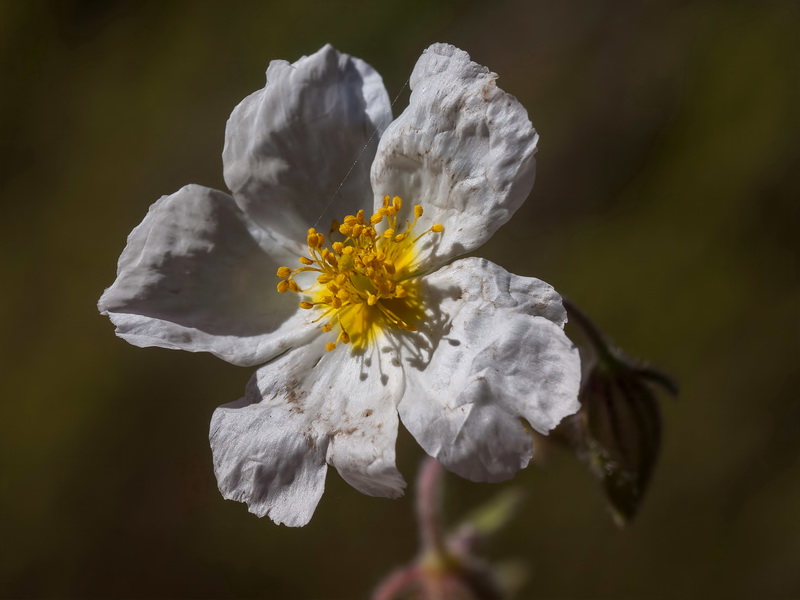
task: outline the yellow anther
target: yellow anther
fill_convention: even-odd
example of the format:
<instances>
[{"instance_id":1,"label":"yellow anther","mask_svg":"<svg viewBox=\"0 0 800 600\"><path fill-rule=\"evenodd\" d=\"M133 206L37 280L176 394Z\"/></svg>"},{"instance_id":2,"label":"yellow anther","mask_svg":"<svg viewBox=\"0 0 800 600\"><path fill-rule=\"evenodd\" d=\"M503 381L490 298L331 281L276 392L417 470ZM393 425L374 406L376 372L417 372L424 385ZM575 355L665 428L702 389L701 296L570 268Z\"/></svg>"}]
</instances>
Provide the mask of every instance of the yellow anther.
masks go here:
<instances>
[{"instance_id":1,"label":"yellow anther","mask_svg":"<svg viewBox=\"0 0 800 600\"><path fill-rule=\"evenodd\" d=\"M328 342L325 347L326 349L326 351L330 352L334 350L336 347L336 343L332 342Z\"/></svg>"},{"instance_id":2,"label":"yellow anther","mask_svg":"<svg viewBox=\"0 0 800 600\"><path fill-rule=\"evenodd\" d=\"M440 223L421 233L415 232L417 222L424 212L421 205L413 205L413 218L400 224L398 215L403 208L403 200L398 196L385 195L381 205L371 216L362 210L344 217L341 223L332 221L330 235L337 231L345 237L332 241L312 227L306 232L309 254L299 257L299 268L279 267L276 274L282 279L276 284L279 292L292 291L309 295L299 304L303 309L320 311L314 321L325 332L339 331L336 339L326 344L326 349L332 352L341 342L362 349L384 330L416 330L415 324L424 317L422 299L416 277L419 268L416 241L426 234L443 232L444 228ZM303 291L293 277L304 271L315 271L316 283ZM376 232L379 223L382 231Z\"/></svg>"},{"instance_id":3,"label":"yellow anther","mask_svg":"<svg viewBox=\"0 0 800 600\"><path fill-rule=\"evenodd\" d=\"M444 226L441 224L435 224L431 227L431 231L435 233L440 233L444 232Z\"/></svg>"},{"instance_id":4,"label":"yellow anther","mask_svg":"<svg viewBox=\"0 0 800 600\"><path fill-rule=\"evenodd\" d=\"M311 228L308 230L307 241L307 245L311 248L317 248L321 246L324 241L324 236L321 236L321 234L317 234L315 228Z\"/></svg>"}]
</instances>

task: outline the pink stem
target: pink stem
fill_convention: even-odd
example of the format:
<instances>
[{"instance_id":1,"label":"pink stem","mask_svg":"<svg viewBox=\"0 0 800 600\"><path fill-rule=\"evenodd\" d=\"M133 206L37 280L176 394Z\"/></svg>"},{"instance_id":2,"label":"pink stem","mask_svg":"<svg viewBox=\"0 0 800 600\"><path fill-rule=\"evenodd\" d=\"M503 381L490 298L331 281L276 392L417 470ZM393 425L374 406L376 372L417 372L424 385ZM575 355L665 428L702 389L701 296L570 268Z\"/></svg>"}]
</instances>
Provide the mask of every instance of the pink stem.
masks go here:
<instances>
[{"instance_id":1,"label":"pink stem","mask_svg":"<svg viewBox=\"0 0 800 600\"><path fill-rule=\"evenodd\" d=\"M372 600L396 600L402 594L408 591L414 584L419 585L419 570L417 566L413 565L393 572L382 582L378 586L374 591L372 596Z\"/></svg>"},{"instance_id":2,"label":"pink stem","mask_svg":"<svg viewBox=\"0 0 800 600\"><path fill-rule=\"evenodd\" d=\"M440 514L441 510L441 478L443 470L440 464L433 457L426 457L423 461L417 480L417 497L416 502L423 548L423 552L431 550L444 557L448 554L445 543Z\"/></svg>"}]
</instances>

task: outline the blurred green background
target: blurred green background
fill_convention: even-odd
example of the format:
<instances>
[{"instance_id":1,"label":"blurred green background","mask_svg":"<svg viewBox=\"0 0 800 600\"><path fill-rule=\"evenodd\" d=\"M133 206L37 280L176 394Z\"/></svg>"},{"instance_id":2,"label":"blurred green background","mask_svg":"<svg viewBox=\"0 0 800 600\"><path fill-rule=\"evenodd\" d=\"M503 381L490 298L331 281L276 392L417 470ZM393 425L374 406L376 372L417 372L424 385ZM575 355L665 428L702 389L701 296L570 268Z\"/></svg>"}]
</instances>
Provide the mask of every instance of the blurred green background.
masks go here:
<instances>
[{"instance_id":1,"label":"blurred green background","mask_svg":"<svg viewBox=\"0 0 800 600\"><path fill-rule=\"evenodd\" d=\"M663 402L665 435L660 464L639 517L626 531L614 528L597 484L569 454L557 451L513 480L530 494L522 513L486 552L490 558L520 558L530 566L524 598L800 598L800 347L799 138L800 12L797 2L654 0L295 2L4 0L0 2L0 190L0 235L3 416L0 420L0 595L7 597L211 597L364 598L384 574L412 558L417 548L411 496L395 501L362 497L330 470L326 492L311 524L301 530L278 527L219 497L206 436L213 408L239 397L251 373L208 356L128 346L95 310L96 299L111 282L126 236L156 199L192 182L224 190L220 158L225 120L241 98L262 86L268 60L308 55L326 42L368 61L382 73L391 97L401 91L420 52L432 41L452 42L501 75L500 85L524 103L541 136L537 181L531 199L480 253L515 272L543 278L584 308L623 350L665 368L681 382L681 398ZM446 514L454 518L502 488L449 478ZM421 453L405 433L399 447L401 469L411 482Z\"/></svg>"}]
</instances>

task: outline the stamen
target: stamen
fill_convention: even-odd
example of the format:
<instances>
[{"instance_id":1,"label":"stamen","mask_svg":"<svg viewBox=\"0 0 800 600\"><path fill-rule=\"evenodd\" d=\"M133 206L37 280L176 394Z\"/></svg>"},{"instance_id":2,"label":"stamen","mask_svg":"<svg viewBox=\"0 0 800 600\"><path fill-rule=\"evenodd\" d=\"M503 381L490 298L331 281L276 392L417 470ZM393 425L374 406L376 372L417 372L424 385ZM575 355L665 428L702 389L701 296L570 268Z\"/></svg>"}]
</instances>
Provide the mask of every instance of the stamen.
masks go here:
<instances>
[{"instance_id":1,"label":"stamen","mask_svg":"<svg viewBox=\"0 0 800 600\"><path fill-rule=\"evenodd\" d=\"M336 340L326 343L326 350L332 351L341 343L352 344L354 348L364 348L382 332L394 329L416 331L415 322L425 317L419 287L413 276L418 267L416 242L427 233L439 234L445 230L442 224L435 224L417 236L413 233L424 212L421 204L413 207L413 221L406 220L404 227L398 225L398 216L403 206L402 197L385 195L380 208L366 220L364 210L344 217L341 223L333 221L328 235L344 236L325 247L326 237L311 227L307 232L308 256L299 256L300 267L293 269L281 265L275 274L281 279L276 286L279 293L291 291L310 295L298 305L305 310L317 309L321 312L314 320L326 334L339 328ZM308 290L302 290L293 278L304 271L317 272L316 281Z\"/></svg>"}]
</instances>

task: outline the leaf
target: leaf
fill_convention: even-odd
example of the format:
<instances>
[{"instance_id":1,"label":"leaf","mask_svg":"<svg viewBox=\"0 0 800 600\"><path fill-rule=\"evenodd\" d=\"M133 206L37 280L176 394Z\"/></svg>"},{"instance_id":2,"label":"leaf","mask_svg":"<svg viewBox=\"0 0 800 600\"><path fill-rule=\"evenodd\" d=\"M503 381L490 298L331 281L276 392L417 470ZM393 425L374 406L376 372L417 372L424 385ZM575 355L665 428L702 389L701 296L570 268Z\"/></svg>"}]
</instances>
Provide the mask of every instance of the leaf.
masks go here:
<instances>
[{"instance_id":1,"label":"leaf","mask_svg":"<svg viewBox=\"0 0 800 600\"><path fill-rule=\"evenodd\" d=\"M485 539L497 532L509 522L516 514L521 505L525 495L520 488L506 488L487 502L476 509L466 517L459 528L468 528L473 534Z\"/></svg>"}]
</instances>

